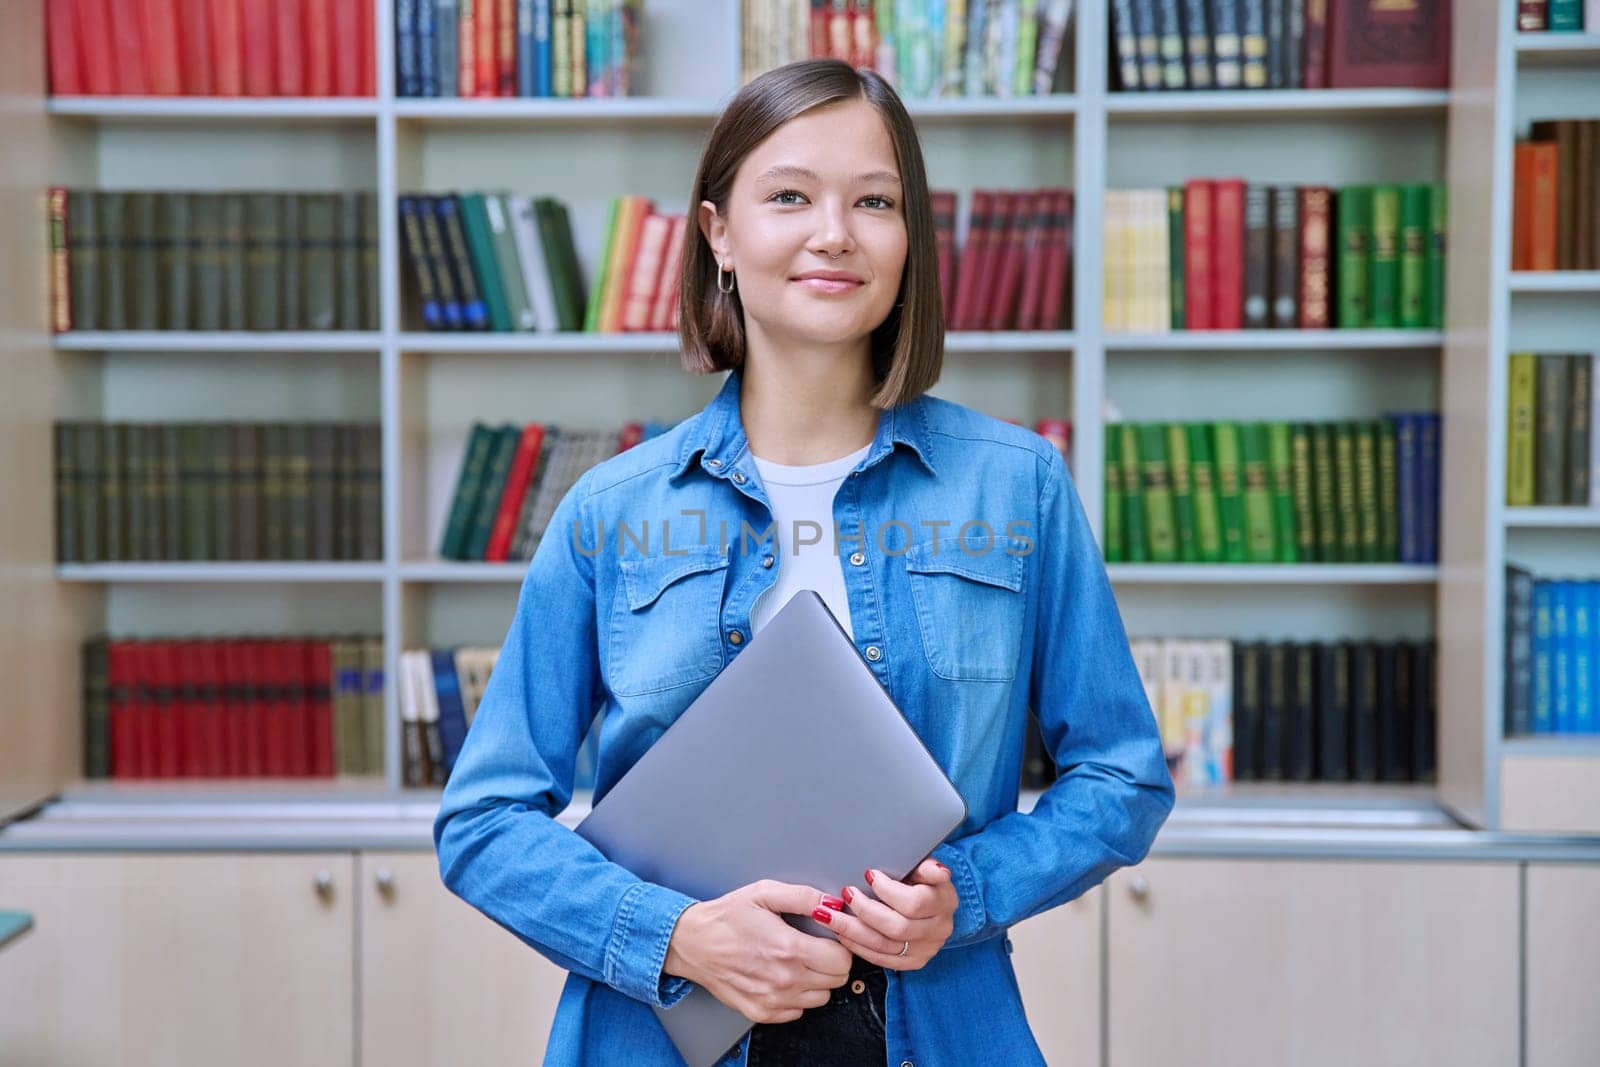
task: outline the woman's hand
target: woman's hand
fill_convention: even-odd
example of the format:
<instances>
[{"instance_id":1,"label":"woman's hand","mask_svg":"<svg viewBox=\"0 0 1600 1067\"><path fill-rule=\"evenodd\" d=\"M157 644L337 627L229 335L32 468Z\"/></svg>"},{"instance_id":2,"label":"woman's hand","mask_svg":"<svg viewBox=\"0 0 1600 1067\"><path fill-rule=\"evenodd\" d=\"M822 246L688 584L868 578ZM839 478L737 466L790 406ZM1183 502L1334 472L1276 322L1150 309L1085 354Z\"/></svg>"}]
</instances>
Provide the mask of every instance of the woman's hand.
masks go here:
<instances>
[{"instance_id":1,"label":"woman's hand","mask_svg":"<svg viewBox=\"0 0 1600 1067\"><path fill-rule=\"evenodd\" d=\"M685 977L710 991L720 1001L756 1023L780 1023L799 1019L803 1010L827 1004L833 990L847 981L852 963L849 951L836 942L797 930L779 914L836 915L843 902L810 887L763 879L716 898L688 906L674 928L662 970L669 975Z\"/></svg>"},{"instance_id":2,"label":"woman's hand","mask_svg":"<svg viewBox=\"0 0 1600 1067\"><path fill-rule=\"evenodd\" d=\"M953 930L953 918L959 899L948 868L928 857L902 883L872 868L864 873L878 899L871 899L853 886L844 886L841 894L852 914L834 913L827 922L844 946L870 963L896 970L917 970L924 966L943 946ZM907 940L911 943L904 957L899 953Z\"/></svg>"}]
</instances>

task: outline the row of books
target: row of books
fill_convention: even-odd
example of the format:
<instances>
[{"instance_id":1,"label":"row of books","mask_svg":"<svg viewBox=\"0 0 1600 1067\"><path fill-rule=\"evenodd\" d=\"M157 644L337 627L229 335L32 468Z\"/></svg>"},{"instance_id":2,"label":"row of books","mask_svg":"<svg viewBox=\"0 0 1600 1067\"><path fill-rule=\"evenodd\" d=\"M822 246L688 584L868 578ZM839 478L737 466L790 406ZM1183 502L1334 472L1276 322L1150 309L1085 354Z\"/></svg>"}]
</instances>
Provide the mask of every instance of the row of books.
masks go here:
<instances>
[{"instance_id":1,"label":"row of books","mask_svg":"<svg viewBox=\"0 0 1600 1067\"><path fill-rule=\"evenodd\" d=\"M1600 0L1517 0L1517 30L1524 32L1569 32L1600 31Z\"/></svg>"},{"instance_id":2,"label":"row of books","mask_svg":"<svg viewBox=\"0 0 1600 1067\"><path fill-rule=\"evenodd\" d=\"M443 786L448 779L498 657L498 647L456 647L403 650L398 661L402 783L408 787ZM579 775L587 773L587 781L575 788L593 788L593 764L598 744L598 730L592 730L580 748Z\"/></svg>"},{"instance_id":3,"label":"row of books","mask_svg":"<svg viewBox=\"0 0 1600 1067\"><path fill-rule=\"evenodd\" d=\"M491 425L475 420L469 433L440 541L439 556L446 560L501 562L530 559L558 503L579 477L592 466L670 428L671 423L630 421L619 430L581 430L540 423Z\"/></svg>"},{"instance_id":4,"label":"row of books","mask_svg":"<svg viewBox=\"0 0 1600 1067\"><path fill-rule=\"evenodd\" d=\"M395 0L396 90L401 97L617 97L629 95L635 81L643 0Z\"/></svg>"},{"instance_id":5,"label":"row of books","mask_svg":"<svg viewBox=\"0 0 1600 1067\"><path fill-rule=\"evenodd\" d=\"M1263 641L1136 639L1131 642L1134 659L1159 725L1163 746L1175 783L1199 787L1251 780L1423 782L1436 778L1436 645L1431 641Z\"/></svg>"},{"instance_id":6,"label":"row of books","mask_svg":"<svg viewBox=\"0 0 1600 1067\"><path fill-rule=\"evenodd\" d=\"M941 295L948 330L1051 330L1071 328L1072 253L1074 198L1071 188L1047 187L1029 190L979 189L972 191L963 244L956 249L955 220L958 194L947 189L930 192L935 227Z\"/></svg>"},{"instance_id":7,"label":"row of books","mask_svg":"<svg viewBox=\"0 0 1600 1067\"><path fill-rule=\"evenodd\" d=\"M1538 354L1512 353L1509 365L1506 503L1511 506L1566 505L1600 507L1600 393L1595 390L1595 356L1590 354Z\"/></svg>"},{"instance_id":8,"label":"row of books","mask_svg":"<svg viewBox=\"0 0 1600 1067\"><path fill-rule=\"evenodd\" d=\"M1507 736L1538 734L1600 734L1600 609L1600 580L1540 577L1521 565L1506 565L1506 608L1504 725Z\"/></svg>"},{"instance_id":9,"label":"row of books","mask_svg":"<svg viewBox=\"0 0 1600 1067\"><path fill-rule=\"evenodd\" d=\"M372 192L212 192L99 190L52 187L48 195L52 330L375 330L380 322L376 201Z\"/></svg>"},{"instance_id":10,"label":"row of books","mask_svg":"<svg viewBox=\"0 0 1600 1067\"><path fill-rule=\"evenodd\" d=\"M50 93L133 96L374 96L374 4L367 0L46 0Z\"/></svg>"},{"instance_id":11,"label":"row of books","mask_svg":"<svg viewBox=\"0 0 1600 1067\"><path fill-rule=\"evenodd\" d=\"M383 774L383 639L363 634L319 637L120 639L101 634L83 644L84 775L88 778L148 779L159 778L325 777Z\"/></svg>"},{"instance_id":12,"label":"row of books","mask_svg":"<svg viewBox=\"0 0 1600 1067\"><path fill-rule=\"evenodd\" d=\"M1527 140L1518 141L1514 148L1512 270L1600 270L1600 157L1600 119L1557 119L1532 122Z\"/></svg>"},{"instance_id":13,"label":"row of books","mask_svg":"<svg viewBox=\"0 0 1600 1067\"><path fill-rule=\"evenodd\" d=\"M904 99L1042 95L1058 91L1058 73L1065 70L1060 62L1073 7L1071 0L867 0L741 0L741 62L743 82L767 69L806 58L838 57L856 68L873 70L890 82Z\"/></svg>"},{"instance_id":14,"label":"row of books","mask_svg":"<svg viewBox=\"0 0 1600 1067\"><path fill-rule=\"evenodd\" d=\"M1316 422L1116 423L1106 425L1104 553L1108 562L1273 563L1437 562L1440 417L1435 413L1400 413L1369 421Z\"/></svg>"},{"instance_id":15,"label":"row of books","mask_svg":"<svg viewBox=\"0 0 1600 1067\"><path fill-rule=\"evenodd\" d=\"M1111 0L1113 86L1119 90L1254 89L1306 89L1376 87L1443 88L1449 85L1450 0L1424 4L1390 4L1342 0Z\"/></svg>"},{"instance_id":16,"label":"row of books","mask_svg":"<svg viewBox=\"0 0 1600 1067\"><path fill-rule=\"evenodd\" d=\"M1106 191L1103 318L1106 330L1155 333L1213 329L1441 328L1443 323L1447 198L1444 185L1267 186L1238 179L1198 179L1164 189Z\"/></svg>"},{"instance_id":17,"label":"row of books","mask_svg":"<svg viewBox=\"0 0 1600 1067\"><path fill-rule=\"evenodd\" d=\"M61 563L290 560L299 561L379 560L382 554L380 425L373 423L331 422L146 422L71 420L54 424L57 560Z\"/></svg>"}]
</instances>

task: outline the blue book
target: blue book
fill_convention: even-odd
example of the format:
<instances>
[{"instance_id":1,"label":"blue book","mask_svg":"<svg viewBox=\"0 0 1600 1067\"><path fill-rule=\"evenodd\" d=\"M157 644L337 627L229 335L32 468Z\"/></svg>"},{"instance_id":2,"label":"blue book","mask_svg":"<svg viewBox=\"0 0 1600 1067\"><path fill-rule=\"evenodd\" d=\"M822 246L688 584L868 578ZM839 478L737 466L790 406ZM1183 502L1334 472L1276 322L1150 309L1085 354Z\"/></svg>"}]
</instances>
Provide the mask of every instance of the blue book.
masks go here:
<instances>
[{"instance_id":1,"label":"blue book","mask_svg":"<svg viewBox=\"0 0 1600 1067\"><path fill-rule=\"evenodd\" d=\"M425 235L432 233L438 237L437 257L431 242L428 242L429 258L432 262L435 278L442 278L451 284L437 284L441 316L448 330L461 330L466 316L461 297L464 291L457 271L453 269L444 227L445 221L439 205L441 197L417 196L419 216Z\"/></svg>"},{"instance_id":2,"label":"blue book","mask_svg":"<svg viewBox=\"0 0 1600 1067\"><path fill-rule=\"evenodd\" d=\"M435 60L437 95L441 97L454 97L458 96L459 38L459 16L457 0L427 0L435 4Z\"/></svg>"},{"instance_id":3,"label":"blue book","mask_svg":"<svg viewBox=\"0 0 1600 1067\"><path fill-rule=\"evenodd\" d=\"M550 98L553 94L553 82L551 30L551 0L534 0L534 24L533 29L534 51L535 89L534 96Z\"/></svg>"},{"instance_id":4,"label":"blue book","mask_svg":"<svg viewBox=\"0 0 1600 1067\"><path fill-rule=\"evenodd\" d=\"M1402 563L1419 563L1423 554L1420 546L1421 528L1419 509L1421 500L1420 447L1420 428L1417 416L1409 413L1398 413L1387 416L1396 428L1397 498L1395 502L1398 530L1398 561Z\"/></svg>"},{"instance_id":5,"label":"blue book","mask_svg":"<svg viewBox=\"0 0 1600 1067\"><path fill-rule=\"evenodd\" d=\"M1571 695L1573 732L1587 734L1596 733L1594 695L1595 617L1593 613L1596 602L1595 591L1600 584L1592 581L1573 582L1574 591L1570 621L1573 642Z\"/></svg>"},{"instance_id":6,"label":"blue book","mask_svg":"<svg viewBox=\"0 0 1600 1067\"><path fill-rule=\"evenodd\" d=\"M1419 413L1419 451L1420 497L1418 542L1422 557L1417 562L1434 564L1438 562L1439 524L1439 495L1442 418L1438 412Z\"/></svg>"},{"instance_id":7,"label":"blue book","mask_svg":"<svg viewBox=\"0 0 1600 1067\"><path fill-rule=\"evenodd\" d=\"M460 200L455 196L443 195L432 198L432 207L437 213L444 229L447 262L454 265L457 290L462 299L462 318L466 329L476 331L488 329L487 306L478 289L475 275L469 287L465 275L473 270L471 262L461 260L459 256L466 254L463 221L460 216Z\"/></svg>"},{"instance_id":8,"label":"blue book","mask_svg":"<svg viewBox=\"0 0 1600 1067\"><path fill-rule=\"evenodd\" d=\"M535 46L534 23L535 19L534 0L517 0L517 37L516 52L518 96L526 98L536 96Z\"/></svg>"},{"instance_id":9,"label":"blue book","mask_svg":"<svg viewBox=\"0 0 1600 1067\"><path fill-rule=\"evenodd\" d=\"M398 209L404 256L418 275L431 275L431 270L421 236L421 223L417 196L400 196L398 203ZM422 301L421 310L424 322L428 329L439 329L444 321L435 286L434 299Z\"/></svg>"},{"instance_id":10,"label":"blue book","mask_svg":"<svg viewBox=\"0 0 1600 1067\"><path fill-rule=\"evenodd\" d=\"M415 97L419 95L420 87L417 59L417 0L396 0L395 15L395 30L397 51L396 60L398 92L401 97Z\"/></svg>"},{"instance_id":11,"label":"blue book","mask_svg":"<svg viewBox=\"0 0 1600 1067\"><path fill-rule=\"evenodd\" d=\"M1571 612L1574 583L1568 580L1552 581L1552 616L1551 623L1553 732L1560 734L1572 733L1572 647Z\"/></svg>"},{"instance_id":12,"label":"blue book","mask_svg":"<svg viewBox=\"0 0 1600 1067\"><path fill-rule=\"evenodd\" d=\"M592 96L609 95L607 76L608 72L606 50L608 36L607 21L607 5L597 0L579 0L584 6L585 63L587 87L585 95Z\"/></svg>"},{"instance_id":13,"label":"blue book","mask_svg":"<svg viewBox=\"0 0 1600 1067\"><path fill-rule=\"evenodd\" d=\"M1533 733L1538 734L1554 732L1554 681L1553 619L1554 611L1552 583L1547 580L1536 580L1534 584L1533 683L1532 707L1533 713Z\"/></svg>"},{"instance_id":14,"label":"blue book","mask_svg":"<svg viewBox=\"0 0 1600 1067\"><path fill-rule=\"evenodd\" d=\"M430 650L434 683L439 709L439 726L441 747L446 779L452 770L466 736L467 728L459 681L454 662L454 650L446 649Z\"/></svg>"},{"instance_id":15,"label":"blue book","mask_svg":"<svg viewBox=\"0 0 1600 1067\"><path fill-rule=\"evenodd\" d=\"M432 0L412 0L416 5L416 37L415 41L418 87L418 95L425 98L437 98L439 74L437 64L435 33L435 9Z\"/></svg>"}]
</instances>

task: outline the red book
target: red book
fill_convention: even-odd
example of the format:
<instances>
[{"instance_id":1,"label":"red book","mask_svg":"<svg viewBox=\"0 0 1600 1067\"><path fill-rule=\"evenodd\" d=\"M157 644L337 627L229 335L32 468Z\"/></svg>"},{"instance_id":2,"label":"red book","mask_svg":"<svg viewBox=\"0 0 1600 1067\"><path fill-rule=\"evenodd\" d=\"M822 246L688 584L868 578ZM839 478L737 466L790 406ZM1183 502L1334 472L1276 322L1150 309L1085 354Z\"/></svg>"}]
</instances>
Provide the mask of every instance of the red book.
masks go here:
<instances>
[{"instance_id":1,"label":"red book","mask_svg":"<svg viewBox=\"0 0 1600 1067\"><path fill-rule=\"evenodd\" d=\"M289 717L287 723L290 734L290 765L287 773L302 778L310 775L312 766L311 743L313 724L311 694L307 685L307 643L297 640L285 640L282 665Z\"/></svg>"},{"instance_id":2,"label":"red book","mask_svg":"<svg viewBox=\"0 0 1600 1067\"><path fill-rule=\"evenodd\" d=\"M148 91L144 49L142 18L143 7L134 0L108 0L107 6L116 74L117 93L121 95L146 95Z\"/></svg>"},{"instance_id":3,"label":"red book","mask_svg":"<svg viewBox=\"0 0 1600 1067\"><path fill-rule=\"evenodd\" d=\"M180 18L178 28L182 89L186 95L216 96L208 12L210 0L180 0Z\"/></svg>"},{"instance_id":4,"label":"red book","mask_svg":"<svg viewBox=\"0 0 1600 1067\"><path fill-rule=\"evenodd\" d=\"M1316 186L1299 188L1300 250L1298 301L1298 327L1305 329L1328 329L1332 324L1332 189Z\"/></svg>"},{"instance_id":5,"label":"red book","mask_svg":"<svg viewBox=\"0 0 1600 1067\"><path fill-rule=\"evenodd\" d=\"M518 87L516 43L517 36L516 0L497 0L498 4L496 15L496 94L502 97L516 97Z\"/></svg>"},{"instance_id":6,"label":"red book","mask_svg":"<svg viewBox=\"0 0 1600 1067\"><path fill-rule=\"evenodd\" d=\"M242 746L244 739L241 704L236 698L238 681L240 677L237 651L242 643L236 640L215 642L213 674L217 687L215 705L219 721L221 775L228 778L240 777L243 773L243 757Z\"/></svg>"},{"instance_id":7,"label":"red book","mask_svg":"<svg viewBox=\"0 0 1600 1067\"><path fill-rule=\"evenodd\" d=\"M370 11L372 4L363 0L332 0L332 20L333 94L343 97L361 96L363 92L365 51L362 40L362 21L360 12L363 7Z\"/></svg>"},{"instance_id":8,"label":"red book","mask_svg":"<svg viewBox=\"0 0 1600 1067\"><path fill-rule=\"evenodd\" d=\"M147 89L153 95L180 95L183 88L179 56L178 27L176 0L140 0L143 16Z\"/></svg>"},{"instance_id":9,"label":"red book","mask_svg":"<svg viewBox=\"0 0 1600 1067\"><path fill-rule=\"evenodd\" d=\"M980 285L992 216L996 207L996 194L987 190L974 190L971 195L967 233L958 259L955 306L955 311L948 328L954 330L969 330L974 316L974 309L981 289Z\"/></svg>"},{"instance_id":10,"label":"red book","mask_svg":"<svg viewBox=\"0 0 1600 1067\"><path fill-rule=\"evenodd\" d=\"M830 13L828 3L812 0L808 25L808 58L826 58L830 55L829 40L829 27Z\"/></svg>"},{"instance_id":11,"label":"red book","mask_svg":"<svg viewBox=\"0 0 1600 1067\"><path fill-rule=\"evenodd\" d=\"M309 746L310 756L310 774L321 777L334 777L334 763L331 646L325 641L310 641L305 644L305 684L308 695L310 730Z\"/></svg>"},{"instance_id":12,"label":"red book","mask_svg":"<svg viewBox=\"0 0 1600 1067\"><path fill-rule=\"evenodd\" d=\"M305 94L305 64L302 34L303 19L302 0L280 0L274 5L275 13L275 91L278 96L297 97Z\"/></svg>"},{"instance_id":13,"label":"red book","mask_svg":"<svg viewBox=\"0 0 1600 1067\"><path fill-rule=\"evenodd\" d=\"M180 729L182 740L180 745L179 774L184 777L200 777L207 774L207 732L209 725L199 675L198 642L181 642L174 645L174 655L178 704L181 710Z\"/></svg>"},{"instance_id":14,"label":"red book","mask_svg":"<svg viewBox=\"0 0 1600 1067\"><path fill-rule=\"evenodd\" d=\"M241 96L245 90L245 66L241 24L241 0L209 0L209 34L215 94L219 96Z\"/></svg>"},{"instance_id":15,"label":"red book","mask_svg":"<svg viewBox=\"0 0 1600 1067\"><path fill-rule=\"evenodd\" d=\"M1046 250L1040 329L1053 330L1069 325L1063 311L1071 307L1069 289L1072 266L1073 218L1074 192L1068 188L1056 188L1054 194L1054 205L1050 214L1050 237Z\"/></svg>"},{"instance_id":16,"label":"red book","mask_svg":"<svg viewBox=\"0 0 1600 1067\"><path fill-rule=\"evenodd\" d=\"M184 772L183 759L188 742L185 709L180 696L180 660L177 642L163 641L151 642L152 660L151 682L154 688L154 705L156 710L157 726L155 735L157 775L164 778L180 777Z\"/></svg>"},{"instance_id":17,"label":"red book","mask_svg":"<svg viewBox=\"0 0 1600 1067\"><path fill-rule=\"evenodd\" d=\"M1328 0L1329 86L1333 88L1382 87L1441 89L1449 87L1451 0L1411 0L1405 4L1387 0Z\"/></svg>"},{"instance_id":18,"label":"red book","mask_svg":"<svg viewBox=\"0 0 1600 1067\"><path fill-rule=\"evenodd\" d=\"M1303 31L1302 88L1311 89L1328 88L1327 24L1329 0L1305 0Z\"/></svg>"},{"instance_id":19,"label":"red book","mask_svg":"<svg viewBox=\"0 0 1600 1067\"><path fill-rule=\"evenodd\" d=\"M872 0L856 0L853 15L854 39L854 56L852 66L859 68L874 69L877 39Z\"/></svg>"},{"instance_id":20,"label":"red book","mask_svg":"<svg viewBox=\"0 0 1600 1067\"><path fill-rule=\"evenodd\" d=\"M361 95L370 97L376 95L375 23L374 5L366 0L343 0L344 3L356 3L359 31L358 36L360 52ZM440 72L441 77L450 75L450 72Z\"/></svg>"},{"instance_id":21,"label":"red book","mask_svg":"<svg viewBox=\"0 0 1600 1067\"><path fill-rule=\"evenodd\" d=\"M256 681L262 728L261 774L268 777L279 777L285 775L288 762L288 738L281 661L281 641L265 640L256 643L258 671Z\"/></svg>"},{"instance_id":22,"label":"red book","mask_svg":"<svg viewBox=\"0 0 1600 1067\"><path fill-rule=\"evenodd\" d=\"M263 641L243 641L240 648L240 660L243 671L242 689L246 710L246 764L244 774L253 777L261 777L269 774L268 763L272 742L271 708L268 700L270 664L267 643Z\"/></svg>"},{"instance_id":23,"label":"red book","mask_svg":"<svg viewBox=\"0 0 1600 1067\"><path fill-rule=\"evenodd\" d=\"M650 329L659 331L673 328L672 313L681 283L683 247L687 226L687 214L672 215L672 227L663 261L663 267L651 313Z\"/></svg>"},{"instance_id":24,"label":"red book","mask_svg":"<svg viewBox=\"0 0 1600 1067\"><path fill-rule=\"evenodd\" d=\"M115 779L133 777L137 750L135 738L136 722L136 705L133 685L135 662L133 651L129 642L122 640L112 640L107 643L108 720L110 776Z\"/></svg>"},{"instance_id":25,"label":"red book","mask_svg":"<svg viewBox=\"0 0 1600 1067\"><path fill-rule=\"evenodd\" d=\"M636 420L631 420L625 423L619 435L617 455L640 443L643 439L643 423Z\"/></svg>"},{"instance_id":26,"label":"red book","mask_svg":"<svg viewBox=\"0 0 1600 1067\"><path fill-rule=\"evenodd\" d=\"M492 97L497 95L497 87L496 0L478 0L474 5L476 39L474 89L471 95Z\"/></svg>"},{"instance_id":27,"label":"red book","mask_svg":"<svg viewBox=\"0 0 1600 1067\"><path fill-rule=\"evenodd\" d=\"M1022 252L1022 276L1020 282L1019 304L1014 325L1017 330L1036 330L1041 328L1039 324L1048 244L1054 232L1053 209L1057 194L1053 189L1039 189L1031 196L1027 216L1029 221Z\"/></svg>"},{"instance_id":28,"label":"red book","mask_svg":"<svg viewBox=\"0 0 1600 1067\"><path fill-rule=\"evenodd\" d=\"M1214 184L1212 263L1213 296L1212 315L1213 328L1223 330L1237 330L1243 327L1244 271L1244 211L1245 183L1243 179L1219 179Z\"/></svg>"},{"instance_id":29,"label":"red book","mask_svg":"<svg viewBox=\"0 0 1600 1067\"><path fill-rule=\"evenodd\" d=\"M118 81L115 70L111 28L106 0L74 0L74 28L79 47L79 68L84 92L95 95L114 95L117 91Z\"/></svg>"},{"instance_id":30,"label":"red book","mask_svg":"<svg viewBox=\"0 0 1600 1067\"><path fill-rule=\"evenodd\" d=\"M670 216L648 210L640 228L636 252L625 276L626 282L623 294L620 328L625 331L641 331L648 328L650 315L661 277L664 272L672 221Z\"/></svg>"},{"instance_id":31,"label":"red book","mask_svg":"<svg viewBox=\"0 0 1600 1067\"><path fill-rule=\"evenodd\" d=\"M945 322L950 323L954 312L956 265L955 228L957 200L955 192L948 190L935 190L930 193L930 203L933 219L941 301Z\"/></svg>"},{"instance_id":32,"label":"red book","mask_svg":"<svg viewBox=\"0 0 1600 1067\"><path fill-rule=\"evenodd\" d=\"M49 90L52 95L81 95L85 90L80 60L82 52L76 29L77 13L76 0L47 0L46 10L49 70Z\"/></svg>"},{"instance_id":33,"label":"red book","mask_svg":"<svg viewBox=\"0 0 1600 1067\"><path fill-rule=\"evenodd\" d=\"M323 97L331 95L333 90L333 54L334 26L330 5L340 0L304 0L303 19L304 92L306 96Z\"/></svg>"},{"instance_id":34,"label":"red book","mask_svg":"<svg viewBox=\"0 0 1600 1067\"><path fill-rule=\"evenodd\" d=\"M990 223L983 250L983 258L971 309L971 317L965 329L978 330L986 329L999 299L999 283L1011 231L1018 213L1019 194L1011 190L996 191L995 209L990 216Z\"/></svg>"},{"instance_id":35,"label":"red book","mask_svg":"<svg viewBox=\"0 0 1600 1067\"><path fill-rule=\"evenodd\" d=\"M204 724L204 757L202 761L203 773L208 777L227 777L226 748L227 715L222 693L221 642L216 640L196 642L196 680L198 685Z\"/></svg>"},{"instance_id":36,"label":"red book","mask_svg":"<svg viewBox=\"0 0 1600 1067\"><path fill-rule=\"evenodd\" d=\"M1215 302L1212 251L1214 238L1213 215L1215 195L1212 181L1204 179L1193 179L1184 184L1184 308L1186 329L1199 330L1216 328L1212 310Z\"/></svg>"},{"instance_id":37,"label":"red book","mask_svg":"<svg viewBox=\"0 0 1600 1067\"><path fill-rule=\"evenodd\" d=\"M1023 270L1023 251L1027 233L1032 223L1034 195L1031 191L1018 190L1007 194L1012 206L1005 231L1000 236L994 267L994 290L985 313L983 328L993 331L1009 329L1014 326Z\"/></svg>"},{"instance_id":38,"label":"red book","mask_svg":"<svg viewBox=\"0 0 1600 1067\"><path fill-rule=\"evenodd\" d=\"M505 562L527 491L539 457L545 433L543 424L531 423L524 426L508 474L485 553L485 560L491 562Z\"/></svg>"},{"instance_id":39,"label":"red book","mask_svg":"<svg viewBox=\"0 0 1600 1067\"><path fill-rule=\"evenodd\" d=\"M274 12L270 0L238 0L240 7L240 19L243 65L244 93L250 96L271 96L275 93Z\"/></svg>"},{"instance_id":40,"label":"red book","mask_svg":"<svg viewBox=\"0 0 1600 1067\"><path fill-rule=\"evenodd\" d=\"M1559 213L1558 178L1558 145L1554 142L1533 142L1516 145L1517 154L1527 159L1523 165L1526 171L1525 187L1524 270L1549 271L1558 269Z\"/></svg>"}]
</instances>

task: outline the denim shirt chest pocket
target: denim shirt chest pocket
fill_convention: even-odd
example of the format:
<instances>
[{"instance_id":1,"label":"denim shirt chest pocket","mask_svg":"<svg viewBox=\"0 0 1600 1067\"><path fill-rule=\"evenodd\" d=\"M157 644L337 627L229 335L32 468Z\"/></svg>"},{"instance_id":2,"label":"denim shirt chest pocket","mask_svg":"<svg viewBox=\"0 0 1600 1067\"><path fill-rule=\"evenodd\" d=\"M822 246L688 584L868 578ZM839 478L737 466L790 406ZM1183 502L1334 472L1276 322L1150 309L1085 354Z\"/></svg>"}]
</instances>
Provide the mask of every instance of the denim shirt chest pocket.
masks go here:
<instances>
[{"instance_id":1,"label":"denim shirt chest pocket","mask_svg":"<svg viewBox=\"0 0 1600 1067\"><path fill-rule=\"evenodd\" d=\"M1027 538L975 534L913 544L904 555L907 578L925 654L934 674L947 680L1007 682L1014 678L1023 634Z\"/></svg>"},{"instance_id":2,"label":"denim shirt chest pocket","mask_svg":"<svg viewBox=\"0 0 1600 1067\"><path fill-rule=\"evenodd\" d=\"M723 666L719 627L729 556L721 545L694 545L668 555L660 552L618 562L618 594L614 599L608 646L607 686L618 696L637 696L709 679Z\"/></svg>"}]
</instances>

